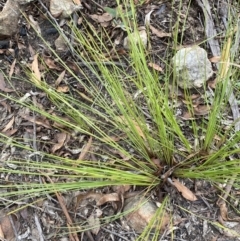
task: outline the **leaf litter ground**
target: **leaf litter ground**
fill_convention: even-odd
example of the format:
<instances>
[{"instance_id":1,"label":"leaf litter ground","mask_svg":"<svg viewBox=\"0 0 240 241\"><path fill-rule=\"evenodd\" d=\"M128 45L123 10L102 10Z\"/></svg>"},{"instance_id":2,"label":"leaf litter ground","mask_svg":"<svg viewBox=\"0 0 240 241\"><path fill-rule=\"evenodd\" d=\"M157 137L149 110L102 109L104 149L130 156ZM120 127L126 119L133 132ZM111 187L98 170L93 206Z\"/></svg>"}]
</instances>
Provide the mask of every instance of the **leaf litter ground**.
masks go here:
<instances>
[{"instance_id":1,"label":"leaf litter ground","mask_svg":"<svg viewBox=\"0 0 240 241\"><path fill-rule=\"evenodd\" d=\"M17 235L22 240L70 240L66 226L70 223L63 206L67 207L71 220L75 223L88 222L91 226L98 225L99 217L110 217L122 209L118 207L121 202L118 193L122 192L124 199L145 189L129 187L121 191L107 187L92 190L86 194L78 192L65 192L60 195L44 195L26 199L10 198L1 198L2 216L11 211L21 209L9 218L1 218L1 229L4 236L7 240L16 240ZM22 170L26 170L28 161L40 161L45 157L38 154L38 150L77 160L80 156L86 160L95 160L99 163L109 161L115 156L128 160L124 154L111 149L86 135L79 133L71 133L67 130L60 132L57 124L40 115L35 113L8 99L1 97L0 107L1 117L0 127L2 132L10 138L1 144L1 165L9 167L9 173L20 166L15 166L9 160L15 159L26 160L26 165ZM151 32L150 37L151 49L149 49L149 67L159 71L159 80L164 88L169 88L171 95L170 102L176 102L179 106L177 113L181 126L189 140L194 140L190 126L191 119L195 117L200 127L206 119L208 112L206 108L200 109L205 104L202 95L206 90L194 90L190 95L196 107L195 116L188 112L184 93L164 84L164 71L167 61L171 59L173 52L173 41L170 35L177 29L179 46L174 47L189 46L203 42L201 46L210 52L205 40L204 28L201 19L202 15L200 7L195 3L191 4L186 22L187 3L183 3L179 14L179 1L173 4L148 1L150 3L137 7L139 26L144 25L144 19L150 7L155 9L150 26ZM227 234L215 224L227 215L231 216L238 207L238 191L233 189L231 193L232 198L228 200L232 211L228 213L226 207L222 206L220 210L217 201L221 193L220 188L202 180L180 179L180 182L175 180L172 187L167 181L157 189L151 191L150 196L156 203L162 201L164 197L169 196L170 200L168 208L174 218L171 226L162 233L162 240L170 240L173 231L175 240L236 240L234 237L221 236ZM94 104L90 94L73 77L64 82L60 78L64 70L57 62L46 45L36 34L32 28L28 29L26 21L22 16L19 28L19 36L12 39L12 49L19 47L16 64L12 52L2 50L0 68L7 77L14 68L10 83L2 75L0 79L0 90L11 96L22 100L29 99L45 111L55 115L61 114L63 119L68 118L59 111L43 92L24 80L28 78L25 71L22 67L32 63L34 54L38 52L45 63L38 66L44 74L46 81L61 93L65 93L90 105ZM89 231L80 232L78 240L133 240L139 235L122 220L112 220L99 229L95 228ZM87 20L100 32L103 27L111 34L114 40L122 42L123 35L117 39L118 31L114 32L111 21L100 6L112 8L117 7L114 3L108 0L89 4L83 2L82 14L88 16ZM32 15L39 25L42 37L53 46L59 34L56 30L40 11L42 7L39 3L29 4L26 13ZM52 182L56 180L40 180L37 175L11 174L1 173L2 193L10 191L3 184L19 183L36 183L44 181ZM141 110L145 116L149 115L143 96L132 83L126 82L126 90L130 96L135 95ZM117 140L126 150L136 156L140 154L131 150L123 135L114 131L108 135ZM62 59L75 71L74 58L69 51L65 51L60 54ZM23 145L31 147L37 151L35 152L10 145L13 137L19 139ZM216 14L214 19L220 31L224 30L221 16ZM109 99L109 104L113 104L104 87L99 82L99 91L106 92L106 99ZM82 66L83 70L93 79L97 79L88 68ZM120 44L117 52L127 57L127 52ZM232 122L231 112L224 114L227 122ZM179 27L173 25L176 19L183 17ZM123 61L121 67L133 75L131 68L126 68ZM217 1L210 3L213 10L217 8ZM55 181L69 182L73 180L63 178ZM235 221L235 227L236 232L240 224ZM65 26L64 31L71 33L70 29ZM181 148L181 143L176 143L177 148ZM103 129L108 130L107 122ZM86 77L77 72L82 79ZM149 116L149 125L153 124ZM48 7L48 3L42 2ZM234 216L228 219L234 220Z\"/></svg>"}]
</instances>

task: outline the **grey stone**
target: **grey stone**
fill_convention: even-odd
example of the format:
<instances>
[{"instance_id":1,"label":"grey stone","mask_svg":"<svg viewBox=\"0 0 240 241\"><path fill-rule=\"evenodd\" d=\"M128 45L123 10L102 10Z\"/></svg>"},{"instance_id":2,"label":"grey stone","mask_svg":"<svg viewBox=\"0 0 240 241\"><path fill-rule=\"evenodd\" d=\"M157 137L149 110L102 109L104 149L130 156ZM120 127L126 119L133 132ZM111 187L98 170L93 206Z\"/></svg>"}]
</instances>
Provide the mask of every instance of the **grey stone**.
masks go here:
<instances>
[{"instance_id":1,"label":"grey stone","mask_svg":"<svg viewBox=\"0 0 240 241\"><path fill-rule=\"evenodd\" d=\"M177 85L181 87L182 88L198 88L202 87L205 83L213 74L212 66L210 61L209 61L207 57L207 53L204 49L197 46L193 46L193 47L184 48L178 51L172 60L172 63L176 78L177 82Z\"/></svg>"},{"instance_id":2,"label":"grey stone","mask_svg":"<svg viewBox=\"0 0 240 241\"><path fill-rule=\"evenodd\" d=\"M0 39L2 39L10 37L17 32L18 28L18 23L19 17L21 13L22 8L21 7L26 4L32 1L33 0L8 0L5 4L1 12L0 13Z\"/></svg>"},{"instance_id":3,"label":"grey stone","mask_svg":"<svg viewBox=\"0 0 240 241\"><path fill-rule=\"evenodd\" d=\"M149 200L142 196L136 196L126 199L123 211L125 212L129 212L125 217L128 225L133 228L136 232L142 232L144 229L149 223L156 213L157 209L157 206L150 200ZM169 222L170 218L168 214L165 212L161 222L160 226L156 227L155 225L155 229L162 230L164 230Z\"/></svg>"}]
</instances>

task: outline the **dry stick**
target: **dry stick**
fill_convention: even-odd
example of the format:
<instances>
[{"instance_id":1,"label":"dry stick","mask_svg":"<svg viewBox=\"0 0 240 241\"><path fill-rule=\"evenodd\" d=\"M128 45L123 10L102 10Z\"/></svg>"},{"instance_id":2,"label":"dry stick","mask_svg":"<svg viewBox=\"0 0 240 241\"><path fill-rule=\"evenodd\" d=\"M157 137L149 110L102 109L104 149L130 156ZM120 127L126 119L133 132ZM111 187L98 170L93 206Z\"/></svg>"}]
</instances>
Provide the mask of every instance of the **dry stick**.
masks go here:
<instances>
[{"instance_id":1,"label":"dry stick","mask_svg":"<svg viewBox=\"0 0 240 241\"><path fill-rule=\"evenodd\" d=\"M214 39L214 35L215 37L217 35L216 31L214 27L214 23L212 17L210 7L208 0L197 0L198 5L202 8L204 14L206 27L205 26L205 31L208 41L208 43L212 52L214 56L220 56L221 54L219 45L218 40ZM225 94L229 95L228 102L229 102L235 123L235 132L236 132L240 131L240 115L238 107L237 101L233 93L231 83L228 84L227 93ZM224 195L221 200L222 201L218 201L218 205L219 204L223 201L226 200L229 195L231 189L237 176L237 174L235 174L231 179L226 187L226 191ZM219 65L217 65L218 70L219 69Z\"/></svg>"},{"instance_id":2,"label":"dry stick","mask_svg":"<svg viewBox=\"0 0 240 241\"><path fill-rule=\"evenodd\" d=\"M41 224L40 224L38 216L37 216L35 212L34 217L35 222L39 235L39 239L40 241L44 241L44 238L41 226Z\"/></svg>"},{"instance_id":3,"label":"dry stick","mask_svg":"<svg viewBox=\"0 0 240 241\"><path fill-rule=\"evenodd\" d=\"M55 192L55 193L59 202L60 205L63 211L68 223L67 225L69 229L70 232L69 235L71 241L79 241L79 239L77 235L77 233L75 229L72 230L72 232L71 232L71 228L73 228L73 223L71 218L64 203L63 199L61 195L61 194L56 191ZM49 176L46 175L46 176L51 183L54 184L54 183Z\"/></svg>"}]
</instances>

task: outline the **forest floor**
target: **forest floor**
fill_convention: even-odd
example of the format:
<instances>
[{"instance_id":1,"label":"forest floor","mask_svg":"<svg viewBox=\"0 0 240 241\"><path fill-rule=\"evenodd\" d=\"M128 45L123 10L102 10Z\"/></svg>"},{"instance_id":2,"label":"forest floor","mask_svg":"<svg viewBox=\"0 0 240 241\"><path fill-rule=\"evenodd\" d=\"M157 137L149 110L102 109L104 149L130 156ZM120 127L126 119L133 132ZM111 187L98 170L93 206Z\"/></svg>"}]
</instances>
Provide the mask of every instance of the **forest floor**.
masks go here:
<instances>
[{"instance_id":1,"label":"forest floor","mask_svg":"<svg viewBox=\"0 0 240 241\"><path fill-rule=\"evenodd\" d=\"M89 136L77 134L66 135L59 131L59 127L45 117L37 116L32 112L24 113L22 106L10 98L20 99L29 98L44 111L54 115L58 111L46 94L34 86L30 81L21 81L28 78L25 69L31 66L37 52L44 62L39 68L48 84L56 88L56 82L64 69L57 62L49 47L53 48L70 68L74 71L76 59L68 48L58 52L56 40L59 36L57 28L52 24L54 19L61 27L71 42L71 30L67 24L70 19L54 17L49 10L51 1L44 0L31 2L24 10L25 16L41 30L40 37L22 15L19 21L19 32L9 40L7 48L0 49L0 68L2 72L0 79L1 92L9 97L0 96L0 131L9 137L9 142L0 143L0 166L5 165L10 158L41 161L42 156L17 147L13 148L11 144L11 140L21 140L21 143L38 151L72 159L77 159L86 145L89 144ZM139 237L139 233L127 224L122 218L107 222L99 228L81 232L79 228L77 237L69 234L68 226L69 222L56 194L39 196L23 199L4 197L0 196L1 217L10 212L14 213L10 217L0 219L0 240L32 240L36 241L51 240L65 241L69 240L96 241L107 240L111 241L135 240ZM147 14L152 10L148 50L149 67L159 71L159 81L163 79L165 66L173 55L173 34L178 37L179 48L188 47L199 45L207 51L216 75L217 69L214 60L206 35L203 8L195 1L159 1L149 0L142 4L136 0L137 18L137 26L143 26ZM183 197L177 189L168 184L161 187L161 194L156 190L152 190L149 195L154 202L159 203L164 197L169 196L168 209L173 218L172 225L161 233L159 240L214 241L227 241L239 240L240 232L238 237L229 234L215 224L221 223L223 211L217 204L220 193L218 188L211 183L204 180L197 180L185 179L183 184L199 198L195 201L190 201ZM128 52L123 45L125 32L116 27L116 23L106 13L106 9L117 9L116 1L104 0L87 1L81 0L82 8L73 14L81 30L81 21L88 20L100 35L103 28L111 37L111 41L117 43L117 55L127 59ZM74 198L79 195L78 191L62 193L69 214L73 223L78 223L100 210L102 216L109 217L115 214L118 210L116 202L110 200L99 206L95 205L98 198L89 193L84 197L80 207L76 212ZM239 17L239 10L234 0L227 3L219 0L209 1L213 20L217 33L225 33L228 19L224 14L229 6L229 12ZM75 97L87 102L87 94L84 89L73 77L57 86L59 93L72 93ZM9 173L1 173L0 178L2 193L10 191L3 186L15 182L20 184L35 181L35 176L27 177L23 175L11 174L15 167L9 164ZM112 150L100 150L106 148L93 141L93 153L99 153L102 159L111 159L111 155L115 155ZM234 199L228 198L228 202L238 210L239 190L231 189L231 195ZM114 192L112 187L107 186L99 189L91 189L92 193L110 194ZM182 116L183 128L188 136L188 126L191 121L191 116L186 115ZM240 224L234 219L230 228L238 232L240 228ZM130 187L126 192L130 196L136 192L144 189ZM84 155L85 160L97 159L98 156L88 153ZM221 47L225 36L220 35L217 39ZM226 115L232 122L232 115L230 110ZM205 90L190 93L194 95L201 94ZM227 215L235 217L232 208ZM131 73L131 69L122 64L122 67ZM98 224L98 219L93 219L93 226ZM206 114L200 113L199 118L205 118ZM214 80L208 82L211 88L214 84ZM89 70L89 76L94 80L94 76ZM11 76L9 83L4 76ZM181 98L181 93L177 92L178 97ZM182 112L185 107L180 107ZM81 96L77 95L80 91Z\"/></svg>"}]
</instances>

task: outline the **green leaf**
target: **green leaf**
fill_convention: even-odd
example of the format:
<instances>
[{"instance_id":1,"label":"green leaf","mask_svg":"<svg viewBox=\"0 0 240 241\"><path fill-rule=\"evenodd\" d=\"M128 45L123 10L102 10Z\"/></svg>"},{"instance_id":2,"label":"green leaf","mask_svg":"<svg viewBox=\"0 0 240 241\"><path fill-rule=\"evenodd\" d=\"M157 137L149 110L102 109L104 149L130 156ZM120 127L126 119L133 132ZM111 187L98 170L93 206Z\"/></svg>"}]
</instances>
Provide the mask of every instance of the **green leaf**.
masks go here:
<instances>
[{"instance_id":1,"label":"green leaf","mask_svg":"<svg viewBox=\"0 0 240 241\"><path fill-rule=\"evenodd\" d=\"M108 7L105 7L103 8L104 10L105 11L111 15L115 18L118 16L118 13L116 9Z\"/></svg>"}]
</instances>

